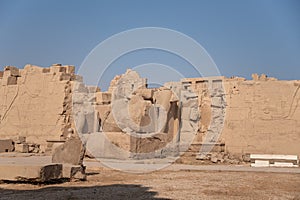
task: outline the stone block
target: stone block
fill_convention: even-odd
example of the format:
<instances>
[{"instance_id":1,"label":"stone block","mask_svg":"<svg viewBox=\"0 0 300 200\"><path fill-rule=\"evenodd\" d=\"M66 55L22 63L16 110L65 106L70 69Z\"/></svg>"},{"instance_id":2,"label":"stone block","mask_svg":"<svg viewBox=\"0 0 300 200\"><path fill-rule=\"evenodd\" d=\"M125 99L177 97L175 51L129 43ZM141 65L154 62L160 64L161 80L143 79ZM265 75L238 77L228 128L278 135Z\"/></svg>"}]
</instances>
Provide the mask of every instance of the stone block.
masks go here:
<instances>
[{"instance_id":1,"label":"stone block","mask_svg":"<svg viewBox=\"0 0 300 200\"><path fill-rule=\"evenodd\" d=\"M49 73L50 72L50 68L43 68L42 71L42 73Z\"/></svg>"},{"instance_id":2,"label":"stone block","mask_svg":"<svg viewBox=\"0 0 300 200\"><path fill-rule=\"evenodd\" d=\"M16 85L17 83L17 77L12 76L8 76L4 75L4 77L2 79L2 86L11 85Z\"/></svg>"},{"instance_id":3,"label":"stone block","mask_svg":"<svg viewBox=\"0 0 300 200\"><path fill-rule=\"evenodd\" d=\"M71 138L68 140L63 144L59 146L55 149L54 150L52 154L52 162L55 163L60 163L76 165L82 165L83 160L85 152L85 148L82 142L79 138Z\"/></svg>"},{"instance_id":4,"label":"stone block","mask_svg":"<svg viewBox=\"0 0 300 200\"><path fill-rule=\"evenodd\" d=\"M96 86L87 86L88 91L89 93L93 93L100 92L100 88Z\"/></svg>"},{"instance_id":5,"label":"stone block","mask_svg":"<svg viewBox=\"0 0 300 200\"><path fill-rule=\"evenodd\" d=\"M294 164L290 162L273 162L275 163L270 165L270 166L275 167L299 167L298 164Z\"/></svg>"},{"instance_id":6,"label":"stone block","mask_svg":"<svg viewBox=\"0 0 300 200\"><path fill-rule=\"evenodd\" d=\"M45 151L49 156L48 152L49 153L50 153L54 151L54 149L61 145L65 143L65 140L47 140L47 145Z\"/></svg>"},{"instance_id":7,"label":"stone block","mask_svg":"<svg viewBox=\"0 0 300 200\"><path fill-rule=\"evenodd\" d=\"M29 150L29 153L39 153L40 151L40 145L38 144L28 144L29 148L28 146Z\"/></svg>"},{"instance_id":8,"label":"stone block","mask_svg":"<svg viewBox=\"0 0 300 200\"><path fill-rule=\"evenodd\" d=\"M148 100L152 99L154 94L155 89L154 91L154 89L143 88L139 88L141 89L137 89L135 92L136 94L141 96L144 98L142 99Z\"/></svg>"},{"instance_id":9,"label":"stone block","mask_svg":"<svg viewBox=\"0 0 300 200\"><path fill-rule=\"evenodd\" d=\"M85 167L85 166L80 165L76 165L64 164L63 167L63 172L62 174L63 178L68 178L72 180L86 180Z\"/></svg>"},{"instance_id":10,"label":"stone block","mask_svg":"<svg viewBox=\"0 0 300 200\"><path fill-rule=\"evenodd\" d=\"M29 153L29 145L24 143L20 144L19 143L15 144L15 152L25 153Z\"/></svg>"},{"instance_id":11,"label":"stone block","mask_svg":"<svg viewBox=\"0 0 300 200\"><path fill-rule=\"evenodd\" d=\"M14 144L13 140L9 139L4 139L6 140L0 140L0 153L3 152L12 152L14 149Z\"/></svg>"},{"instance_id":12,"label":"stone block","mask_svg":"<svg viewBox=\"0 0 300 200\"><path fill-rule=\"evenodd\" d=\"M3 78L4 72L2 71L0 71L0 78Z\"/></svg>"},{"instance_id":13,"label":"stone block","mask_svg":"<svg viewBox=\"0 0 300 200\"><path fill-rule=\"evenodd\" d=\"M260 81L266 81L268 79L266 74L261 74L259 78Z\"/></svg>"},{"instance_id":14,"label":"stone block","mask_svg":"<svg viewBox=\"0 0 300 200\"><path fill-rule=\"evenodd\" d=\"M218 162L218 158L216 156L212 156L210 160L212 161L210 162L217 163Z\"/></svg>"},{"instance_id":15,"label":"stone block","mask_svg":"<svg viewBox=\"0 0 300 200\"><path fill-rule=\"evenodd\" d=\"M269 161L263 160L255 160L255 163L251 163L251 167L269 167L270 166Z\"/></svg>"},{"instance_id":16,"label":"stone block","mask_svg":"<svg viewBox=\"0 0 300 200\"><path fill-rule=\"evenodd\" d=\"M45 182L62 178L62 164L32 164L34 165L26 164L1 164L0 167L0 180L17 181L26 181L41 182Z\"/></svg>"},{"instance_id":17,"label":"stone block","mask_svg":"<svg viewBox=\"0 0 300 200\"><path fill-rule=\"evenodd\" d=\"M13 140L15 144L19 144L27 142L26 141L26 137L24 136L18 136Z\"/></svg>"},{"instance_id":18,"label":"stone block","mask_svg":"<svg viewBox=\"0 0 300 200\"><path fill-rule=\"evenodd\" d=\"M252 78L254 81L258 81L259 79L259 75L257 74L252 74Z\"/></svg>"},{"instance_id":19,"label":"stone block","mask_svg":"<svg viewBox=\"0 0 300 200\"><path fill-rule=\"evenodd\" d=\"M73 80L79 82L83 82L83 77L79 75L73 75L72 81Z\"/></svg>"},{"instance_id":20,"label":"stone block","mask_svg":"<svg viewBox=\"0 0 300 200\"><path fill-rule=\"evenodd\" d=\"M7 85L16 85L17 83L17 77L12 76L7 78L7 83L6 81Z\"/></svg>"},{"instance_id":21,"label":"stone block","mask_svg":"<svg viewBox=\"0 0 300 200\"><path fill-rule=\"evenodd\" d=\"M59 76L59 80L62 81L70 81L72 76L70 75L72 74L63 73Z\"/></svg>"},{"instance_id":22,"label":"stone block","mask_svg":"<svg viewBox=\"0 0 300 200\"><path fill-rule=\"evenodd\" d=\"M75 72L75 66L71 65L67 65L63 66L66 68L66 73L70 74L74 74Z\"/></svg>"},{"instance_id":23,"label":"stone block","mask_svg":"<svg viewBox=\"0 0 300 200\"><path fill-rule=\"evenodd\" d=\"M223 105L222 97L214 97L211 99L212 103L211 101L211 106L215 107L219 107L217 108L222 107L226 105Z\"/></svg>"},{"instance_id":24,"label":"stone block","mask_svg":"<svg viewBox=\"0 0 300 200\"><path fill-rule=\"evenodd\" d=\"M83 93L87 93L88 91L89 90L85 87L84 83L80 82L75 82L73 88L74 92ZM77 95L76 93L75 97Z\"/></svg>"},{"instance_id":25,"label":"stone block","mask_svg":"<svg viewBox=\"0 0 300 200\"><path fill-rule=\"evenodd\" d=\"M112 112L110 112L107 117L103 122L103 127L102 127L104 132L122 132L122 131L117 123L116 123Z\"/></svg>"},{"instance_id":26,"label":"stone block","mask_svg":"<svg viewBox=\"0 0 300 200\"><path fill-rule=\"evenodd\" d=\"M50 67L50 72L53 73L57 73L62 72L66 73L66 68L61 66L60 64L55 64Z\"/></svg>"},{"instance_id":27,"label":"stone block","mask_svg":"<svg viewBox=\"0 0 300 200\"><path fill-rule=\"evenodd\" d=\"M111 102L111 97L112 97L111 93L107 92L98 92L94 95L96 96L96 102L100 104L110 104Z\"/></svg>"},{"instance_id":28,"label":"stone block","mask_svg":"<svg viewBox=\"0 0 300 200\"><path fill-rule=\"evenodd\" d=\"M207 160L208 158L207 154L203 154L201 153L196 155L196 160Z\"/></svg>"},{"instance_id":29,"label":"stone block","mask_svg":"<svg viewBox=\"0 0 300 200\"><path fill-rule=\"evenodd\" d=\"M167 111L169 110L170 104L170 100L172 96L172 91L168 89L164 90L161 90L157 91L154 93L154 97L153 98L156 104L161 106Z\"/></svg>"},{"instance_id":30,"label":"stone block","mask_svg":"<svg viewBox=\"0 0 300 200\"><path fill-rule=\"evenodd\" d=\"M250 162L251 161L250 156L249 154L246 154L242 156L244 162Z\"/></svg>"},{"instance_id":31,"label":"stone block","mask_svg":"<svg viewBox=\"0 0 300 200\"><path fill-rule=\"evenodd\" d=\"M10 76L15 76L16 77L20 76L19 69L13 66L6 66L4 70L5 72L3 73L9 73Z\"/></svg>"},{"instance_id":32,"label":"stone block","mask_svg":"<svg viewBox=\"0 0 300 200\"><path fill-rule=\"evenodd\" d=\"M63 142L57 142L53 143L51 148L51 152L54 152L56 148L60 146L66 142L61 141Z\"/></svg>"}]
</instances>

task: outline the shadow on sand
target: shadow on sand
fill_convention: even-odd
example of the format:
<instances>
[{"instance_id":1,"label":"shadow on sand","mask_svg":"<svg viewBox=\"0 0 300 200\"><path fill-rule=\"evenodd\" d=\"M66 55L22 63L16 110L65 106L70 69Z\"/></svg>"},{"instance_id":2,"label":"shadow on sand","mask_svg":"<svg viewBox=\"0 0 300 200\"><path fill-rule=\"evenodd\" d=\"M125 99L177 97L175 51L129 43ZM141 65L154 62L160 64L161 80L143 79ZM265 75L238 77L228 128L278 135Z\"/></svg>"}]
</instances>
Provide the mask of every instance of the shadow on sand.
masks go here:
<instances>
[{"instance_id":1,"label":"shadow on sand","mask_svg":"<svg viewBox=\"0 0 300 200\"><path fill-rule=\"evenodd\" d=\"M67 200L96 199L111 199L115 200L120 199L132 199L136 200L145 199L166 199L164 198L158 198L154 197L159 193L150 190L151 188L139 185L127 184L113 184L115 185L95 186L73 186L69 187L53 186L48 186L43 188L31 190L20 190L4 189L0 188L0 199L23 199L28 200L32 199L36 200L43 199Z\"/></svg>"}]
</instances>

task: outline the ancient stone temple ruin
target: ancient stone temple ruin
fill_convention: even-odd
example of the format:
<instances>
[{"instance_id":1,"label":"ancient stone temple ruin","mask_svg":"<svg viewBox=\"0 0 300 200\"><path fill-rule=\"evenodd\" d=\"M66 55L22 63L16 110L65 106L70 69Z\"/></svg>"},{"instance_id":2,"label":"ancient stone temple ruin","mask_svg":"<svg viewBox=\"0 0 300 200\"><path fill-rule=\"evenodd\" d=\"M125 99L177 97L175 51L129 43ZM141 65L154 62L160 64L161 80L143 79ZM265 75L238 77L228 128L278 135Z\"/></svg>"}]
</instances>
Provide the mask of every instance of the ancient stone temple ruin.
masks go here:
<instances>
[{"instance_id":1,"label":"ancient stone temple ruin","mask_svg":"<svg viewBox=\"0 0 300 200\"><path fill-rule=\"evenodd\" d=\"M185 78L178 82L167 82L163 87L155 88L148 88L146 79L139 76L135 71L129 70L124 74L116 77L112 80L108 91L103 92L96 86L86 86L80 76L75 74L75 66L55 64L47 68L30 65L26 65L23 70L8 65L0 74L0 152L8 152L12 151L51 154L72 137L79 138L87 149L86 154L91 157L143 159L181 156L182 163L185 159L200 160L209 160L216 162L249 161L249 154L287 154L300 156L300 80L282 81L262 75L253 74L253 80L237 77L215 77Z\"/></svg>"}]
</instances>

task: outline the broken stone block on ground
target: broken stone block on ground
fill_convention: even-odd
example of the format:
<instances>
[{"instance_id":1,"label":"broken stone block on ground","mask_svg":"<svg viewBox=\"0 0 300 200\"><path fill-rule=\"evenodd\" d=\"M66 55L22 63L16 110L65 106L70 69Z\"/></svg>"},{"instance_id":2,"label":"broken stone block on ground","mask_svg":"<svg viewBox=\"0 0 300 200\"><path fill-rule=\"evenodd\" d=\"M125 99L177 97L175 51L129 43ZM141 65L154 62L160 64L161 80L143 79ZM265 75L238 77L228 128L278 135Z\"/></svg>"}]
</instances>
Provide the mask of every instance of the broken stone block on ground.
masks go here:
<instances>
[{"instance_id":1,"label":"broken stone block on ground","mask_svg":"<svg viewBox=\"0 0 300 200\"><path fill-rule=\"evenodd\" d=\"M14 148L15 146L15 150L13 151L17 152L24 153L29 153L29 145L25 143L15 143Z\"/></svg>"},{"instance_id":2,"label":"broken stone block on ground","mask_svg":"<svg viewBox=\"0 0 300 200\"><path fill-rule=\"evenodd\" d=\"M77 165L63 164L63 169L62 176L63 178L67 178L73 181L74 180L86 180L85 167L86 166L81 165Z\"/></svg>"},{"instance_id":3,"label":"broken stone block on ground","mask_svg":"<svg viewBox=\"0 0 300 200\"><path fill-rule=\"evenodd\" d=\"M0 141L0 153L3 152L12 152L14 149L14 144L13 140L9 139L3 139L1 140Z\"/></svg>"},{"instance_id":4,"label":"broken stone block on ground","mask_svg":"<svg viewBox=\"0 0 300 200\"><path fill-rule=\"evenodd\" d=\"M84 180L86 179L85 170L85 166L83 166L83 160L85 153L85 147L81 140L78 138L74 137L70 138L64 143L54 149L52 155L52 162L55 163L62 163L63 165L63 177L72 179L73 180Z\"/></svg>"},{"instance_id":5,"label":"broken stone block on ground","mask_svg":"<svg viewBox=\"0 0 300 200\"><path fill-rule=\"evenodd\" d=\"M56 148L55 149L52 154L52 162L55 163L59 163L77 165L81 165L83 162L83 160L85 152L85 148L82 142L79 138L69 138L65 143L61 145Z\"/></svg>"},{"instance_id":6,"label":"broken stone block on ground","mask_svg":"<svg viewBox=\"0 0 300 200\"><path fill-rule=\"evenodd\" d=\"M13 163L15 164L0 164L0 178L1 180L14 181L25 181L40 182L44 182L61 179L62 177L62 164L17 164Z\"/></svg>"}]
</instances>

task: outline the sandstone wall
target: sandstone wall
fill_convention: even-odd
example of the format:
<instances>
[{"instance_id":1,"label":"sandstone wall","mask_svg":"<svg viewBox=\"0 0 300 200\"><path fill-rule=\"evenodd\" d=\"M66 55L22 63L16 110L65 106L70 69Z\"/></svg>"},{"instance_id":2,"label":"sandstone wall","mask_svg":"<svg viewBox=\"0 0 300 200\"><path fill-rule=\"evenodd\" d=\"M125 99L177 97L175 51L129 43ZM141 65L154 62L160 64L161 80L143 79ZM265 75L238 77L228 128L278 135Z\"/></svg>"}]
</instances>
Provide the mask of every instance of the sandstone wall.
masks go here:
<instances>
[{"instance_id":1,"label":"sandstone wall","mask_svg":"<svg viewBox=\"0 0 300 200\"><path fill-rule=\"evenodd\" d=\"M300 155L300 81L279 81L272 79L261 78L260 80L254 77L254 80L243 81L234 79L225 81L226 93L226 100L227 104L225 125L223 131L226 150L233 154L262 153L263 154L287 154Z\"/></svg>"},{"instance_id":2,"label":"sandstone wall","mask_svg":"<svg viewBox=\"0 0 300 200\"><path fill-rule=\"evenodd\" d=\"M239 156L243 154L259 153L264 154L287 154L300 155L300 81L279 81L273 78L267 78L265 75L259 76L255 74L252 80L247 80L243 78L231 78L219 77L183 79L181 84L190 86L198 96L200 117L198 136L194 139L193 144L201 143L206 145L211 142L219 144L225 144L225 150L228 154ZM214 82L219 80L221 85L216 87L224 92L219 92L219 96L214 94ZM213 129L216 125L220 128L218 129ZM213 137L207 137L211 132ZM220 120L222 113L224 117ZM219 109L223 107L223 112ZM200 151L199 147L196 151Z\"/></svg>"},{"instance_id":3,"label":"sandstone wall","mask_svg":"<svg viewBox=\"0 0 300 200\"><path fill-rule=\"evenodd\" d=\"M22 69L18 69L14 67L7 67L0 74L0 138L13 138L18 135L21 136L26 136L28 143L33 143L40 144L43 152L46 147L47 140L59 140L66 130L71 127L71 114L72 82L76 77L74 74L74 66L64 66L56 65L49 68L43 68L31 65L27 65Z\"/></svg>"},{"instance_id":4,"label":"sandstone wall","mask_svg":"<svg viewBox=\"0 0 300 200\"><path fill-rule=\"evenodd\" d=\"M300 81L280 81L264 76L253 75L253 80L246 80L242 78L211 77L207 78L192 78L184 79L180 82L166 83L164 87L147 89L146 79L140 77L136 72L129 70L123 75L117 77L112 81L108 92L101 92L99 88L94 86L85 86L80 77L74 74L75 68L71 66L54 65L48 68L43 68L27 64L23 70L8 66L0 74L0 139L12 139L16 136L25 136L28 143L38 143L44 151L49 140L56 141L63 140L72 132L79 132L86 135L93 134L103 137L103 132L107 133L108 142L113 144L133 153L146 153L162 149L169 143L173 146L164 149L178 148L176 142L180 144L180 151L187 151L192 148L194 152L204 151L210 151L211 144L219 144L228 153L233 155L250 154L248 153L293 154L300 155ZM126 132L142 134L157 133L148 138L130 137Z\"/></svg>"}]
</instances>

